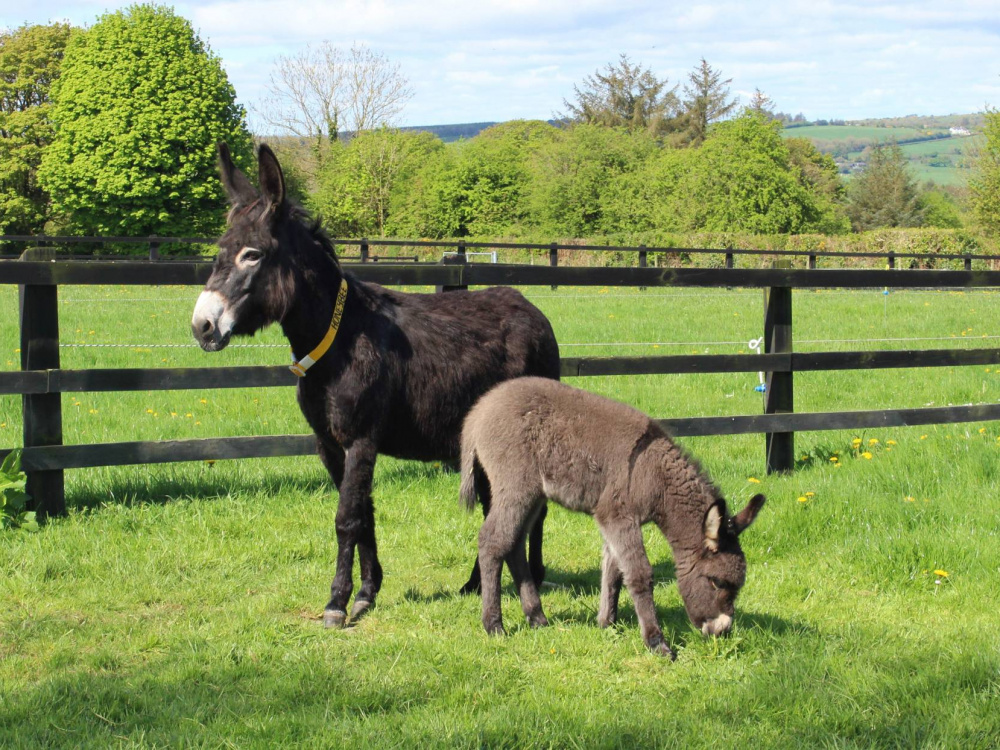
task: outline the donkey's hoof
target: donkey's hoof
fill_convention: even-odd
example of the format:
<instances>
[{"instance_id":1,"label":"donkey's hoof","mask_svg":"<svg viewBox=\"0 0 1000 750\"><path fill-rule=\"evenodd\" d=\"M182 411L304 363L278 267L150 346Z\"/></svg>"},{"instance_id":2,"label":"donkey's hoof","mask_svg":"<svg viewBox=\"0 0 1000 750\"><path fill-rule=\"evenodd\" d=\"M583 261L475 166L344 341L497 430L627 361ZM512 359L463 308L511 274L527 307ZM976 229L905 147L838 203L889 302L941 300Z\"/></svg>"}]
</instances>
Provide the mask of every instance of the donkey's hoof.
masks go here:
<instances>
[{"instance_id":1,"label":"donkey's hoof","mask_svg":"<svg viewBox=\"0 0 1000 750\"><path fill-rule=\"evenodd\" d=\"M361 599L356 599L352 608L350 617L352 621L359 619L372 607L373 603L372 601Z\"/></svg>"},{"instance_id":2,"label":"donkey's hoof","mask_svg":"<svg viewBox=\"0 0 1000 750\"><path fill-rule=\"evenodd\" d=\"M471 579L458 590L461 595L468 595L473 594L477 595L481 594L481 582L477 580L473 581Z\"/></svg>"},{"instance_id":3,"label":"donkey's hoof","mask_svg":"<svg viewBox=\"0 0 1000 750\"><path fill-rule=\"evenodd\" d=\"M533 628L537 628L546 627L550 624L547 619L544 615L539 615L528 619L529 625Z\"/></svg>"},{"instance_id":4,"label":"donkey's hoof","mask_svg":"<svg viewBox=\"0 0 1000 750\"><path fill-rule=\"evenodd\" d=\"M505 636L506 632L502 624L498 623L493 623L488 625L484 625L484 628L487 634L491 636Z\"/></svg>"},{"instance_id":5,"label":"donkey's hoof","mask_svg":"<svg viewBox=\"0 0 1000 750\"><path fill-rule=\"evenodd\" d=\"M323 618L324 627L329 628L343 628L346 622L347 616L346 612L342 610L334 610L328 609L324 611Z\"/></svg>"}]
</instances>

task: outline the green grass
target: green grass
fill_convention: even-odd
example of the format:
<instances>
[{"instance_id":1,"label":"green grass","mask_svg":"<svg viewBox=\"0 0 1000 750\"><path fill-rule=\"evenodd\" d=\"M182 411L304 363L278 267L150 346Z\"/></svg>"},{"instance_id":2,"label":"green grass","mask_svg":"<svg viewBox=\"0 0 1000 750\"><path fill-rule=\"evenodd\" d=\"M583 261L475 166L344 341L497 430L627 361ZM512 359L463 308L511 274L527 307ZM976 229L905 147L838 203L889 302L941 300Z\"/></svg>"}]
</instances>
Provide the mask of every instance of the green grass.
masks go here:
<instances>
[{"instance_id":1,"label":"green grass","mask_svg":"<svg viewBox=\"0 0 1000 750\"><path fill-rule=\"evenodd\" d=\"M512 588L504 588L506 638L489 638L480 630L478 598L456 596L474 556L479 517L458 510L458 477L431 465L379 459L375 491L378 537L386 578L377 606L361 624L344 631L324 631L319 619L334 567L336 497L315 457L68 471L69 515L38 532L0 534L0 747L346 746L377 747L994 747L1000 732L1000 640L994 616L1000 591L1000 425L988 424L797 434L805 466L788 477L765 477L761 435L684 439L737 508L758 490L770 501L743 540L750 569L731 638L706 641L689 625L677 593L669 546L654 530L646 529L660 619L680 658L672 664L645 652L627 596L621 626L605 631L595 626L600 543L592 520L553 507L545 532L549 580L542 601L553 626L536 632L526 628ZM744 351L763 325L760 291L534 289L527 292L551 318L566 356ZM996 346L1000 309L996 293L897 292L795 292L795 350ZM289 389L64 395L65 440L79 442L306 431ZM806 411L996 402L1000 383L995 367L797 374L796 409ZM71 288L60 289L61 332L66 343L187 344L193 288ZM725 375L574 379L571 383L614 396L660 417L759 413L755 373ZM63 367L199 366L284 363L285 348L233 349L211 356L193 348L137 348L64 348ZM16 291L0 286L0 367L17 368ZM0 446L20 442L20 399L1 397ZM275 330L249 343L283 343Z\"/></svg>"},{"instance_id":2,"label":"green grass","mask_svg":"<svg viewBox=\"0 0 1000 750\"><path fill-rule=\"evenodd\" d=\"M829 125L823 126L811 125L802 127L786 128L781 132L787 137L800 137L828 141L844 140L848 139L878 141L887 141L891 139L901 140L924 136L929 131L908 127L886 127L843 125Z\"/></svg>"}]
</instances>

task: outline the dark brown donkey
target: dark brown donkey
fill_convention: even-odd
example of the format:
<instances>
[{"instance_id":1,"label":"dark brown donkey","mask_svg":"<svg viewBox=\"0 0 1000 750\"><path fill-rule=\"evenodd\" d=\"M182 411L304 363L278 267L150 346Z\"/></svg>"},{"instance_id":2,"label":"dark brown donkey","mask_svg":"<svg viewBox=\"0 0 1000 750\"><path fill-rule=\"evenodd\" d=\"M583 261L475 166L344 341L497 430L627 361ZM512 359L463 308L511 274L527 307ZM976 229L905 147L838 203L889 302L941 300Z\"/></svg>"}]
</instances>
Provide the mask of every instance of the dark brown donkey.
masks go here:
<instances>
[{"instance_id":1,"label":"dark brown donkey","mask_svg":"<svg viewBox=\"0 0 1000 750\"><path fill-rule=\"evenodd\" d=\"M336 573L323 619L327 626L343 626L351 593L354 552L358 548L361 582L350 617L358 617L374 603L383 577L377 554L371 487L377 453L425 461L457 458L462 420L476 399L502 380L524 375L559 378L559 352L551 327L544 315L511 288L429 294L405 294L360 281L341 268L331 243L315 222L307 224L305 214L286 200L284 180L277 158L265 144L258 149L259 192L233 163L226 144L219 144L221 176L232 206L211 276L199 298L192 319L193 335L205 351L223 350L232 336L251 335L274 321L280 324L291 345L298 382L298 403L317 437L319 454L340 493L336 522L338 549ZM531 539L532 573L539 583L544 575L541 553L541 523L536 524ZM479 590L478 562L463 591Z\"/></svg>"},{"instance_id":2,"label":"dark brown donkey","mask_svg":"<svg viewBox=\"0 0 1000 750\"><path fill-rule=\"evenodd\" d=\"M626 405L553 381L527 377L500 384L473 407L463 428L461 498L471 509L478 497L490 500L490 514L484 521L479 538L479 561L481 566L483 627L490 633L503 633L500 604L500 572L505 558L518 587L523 610L531 626L547 625L536 587L528 571L523 545L525 531L551 498L568 509L592 514L604 538L599 623L603 628L615 622L623 579L633 600L645 644L655 652L674 657L658 624L654 605L652 569L644 548L641 525L653 521L666 537L673 551L680 593L691 621L706 635L722 635L730 630L736 597L745 580L746 561L737 538L753 522L764 502L764 495L755 495L739 514L730 518L720 492L651 418Z\"/></svg>"}]
</instances>

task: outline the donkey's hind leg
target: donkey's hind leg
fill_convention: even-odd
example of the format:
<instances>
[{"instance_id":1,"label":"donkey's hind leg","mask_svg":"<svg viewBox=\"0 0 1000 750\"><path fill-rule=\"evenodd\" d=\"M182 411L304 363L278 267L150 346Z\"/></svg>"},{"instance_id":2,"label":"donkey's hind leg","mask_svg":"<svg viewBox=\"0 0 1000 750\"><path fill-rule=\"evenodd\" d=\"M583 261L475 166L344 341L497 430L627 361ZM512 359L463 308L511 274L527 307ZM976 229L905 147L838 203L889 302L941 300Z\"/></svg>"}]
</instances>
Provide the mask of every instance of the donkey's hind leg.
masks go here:
<instances>
[{"instance_id":1,"label":"donkey's hind leg","mask_svg":"<svg viewBox=\"0 0 1000 750\"><path fill-rule=\"evenodd\" d=\"M625 584L633 601L645 645L655 653L675 659L676 655L665 641L657 619L653 597L653 571L645 550L640 524L628 519L605 519L597 518L598 522L606 543L617 560Z\"/></svg>"},{"instance_id":2,"label":"donkey's hind leg","mask_svg":"<svg viewBox=\"0 0 1000 750\"><path fill-rule=\"evenodd\" d=\"M361 585L351 616L358 617L371 607L382 582L382 569L378 560L375 540L374 515L371 497L372 476L377 455L373 442L365 440L355 442L346 452L343 479L340 485L340 495L336 518L338 552L336 573L331 586L331 598L324 611L324 624L328 627L342 627L346 619L346 606L353 589L352 579L354 552L357 547L360 561Z\"/></svg>"}]
</instances>

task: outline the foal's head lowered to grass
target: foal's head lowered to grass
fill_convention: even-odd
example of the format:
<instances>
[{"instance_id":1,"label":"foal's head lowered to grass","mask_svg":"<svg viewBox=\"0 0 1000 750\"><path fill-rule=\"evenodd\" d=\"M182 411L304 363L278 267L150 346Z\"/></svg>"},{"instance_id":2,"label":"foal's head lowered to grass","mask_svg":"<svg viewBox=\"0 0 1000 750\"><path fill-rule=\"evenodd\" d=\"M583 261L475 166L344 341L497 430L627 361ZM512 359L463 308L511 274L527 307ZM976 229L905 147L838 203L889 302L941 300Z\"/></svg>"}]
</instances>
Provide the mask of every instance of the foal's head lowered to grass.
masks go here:
<instances>
[{"instance_id":1,"label":"foal's head lowered to grass","mask_svg":"<svg viewBox=\"0 0 1000 750\"><path fill-rule=\"evenodd\" d=\"M232 335L251 335L271 323L284 321L292 306L300 280L319 264L326 264L339 277L339 268L331 247L316 226L308 227L300 220L305 214L286 200L284 178L277 159L268 146L262 144L258 151L259 191L234 164L226 144L219 143L219 160L221 177L231 204L226 232L219 241L219 251L210 277L196 304L192 320L192 334L205 351L217 351L226 347Z\"/></svg>"}]
</instances>

